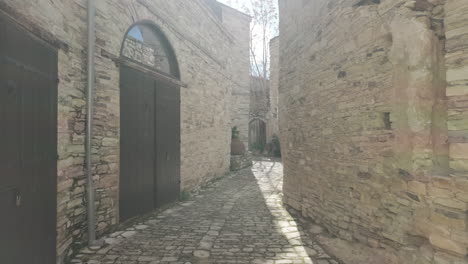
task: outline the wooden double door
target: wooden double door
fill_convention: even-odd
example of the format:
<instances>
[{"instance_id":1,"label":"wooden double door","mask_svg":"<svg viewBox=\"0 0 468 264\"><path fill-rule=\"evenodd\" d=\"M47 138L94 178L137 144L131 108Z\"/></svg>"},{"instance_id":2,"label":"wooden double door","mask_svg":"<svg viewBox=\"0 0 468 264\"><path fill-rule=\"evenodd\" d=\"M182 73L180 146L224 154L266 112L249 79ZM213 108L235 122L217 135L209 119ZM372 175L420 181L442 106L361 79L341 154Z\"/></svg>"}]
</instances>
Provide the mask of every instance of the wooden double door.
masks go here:
<instances>
[{"instance_id":1,"label":"wooden double door","mask_svg":"<svg viewBox=\"0 0 468 264\"><path fill-rule=\"evenodd\" d=\"M57 50L27 32L5 17L0 16L0 263L17 264L48 264L56 262L56 231L57 155Z\"/></svg>"},{"instance_id":2,"label":"wooden double door","mask_svg":"<svg viewBox=\"0 0 468 264\"><path fill-rule=\"evenodd\" d=\"M252 150L263 150L263 149L266 145L266 125L264 121L259 119L255 119L250 122L249 127L249 148Z\"/></svg>"},{"instance_id":3,"label":"wooden double door","mask_svg":"<svg viewBox=\"0 0 468 264\"><path fill-rule=\"evenodd\" d=\"M160 80L151 74L126 65L121 65L121 138L120 171L120 220L123 221L138 215L146 213L156 208L172 202L178 199L180 190L180 87L169 84Z\"/></svg>"}]
</instances>

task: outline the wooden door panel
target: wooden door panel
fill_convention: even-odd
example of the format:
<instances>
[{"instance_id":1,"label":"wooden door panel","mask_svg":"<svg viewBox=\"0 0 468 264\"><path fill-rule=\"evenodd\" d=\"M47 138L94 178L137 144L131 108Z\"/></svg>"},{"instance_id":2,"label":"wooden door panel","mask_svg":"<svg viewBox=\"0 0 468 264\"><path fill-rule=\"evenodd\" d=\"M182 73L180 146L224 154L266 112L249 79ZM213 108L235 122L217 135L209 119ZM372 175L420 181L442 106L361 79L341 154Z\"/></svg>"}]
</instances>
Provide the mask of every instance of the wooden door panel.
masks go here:
<instances>
[{"instance_id":1,"label":"wooden door panel","mask_svg":"<svg viewBox=\"0 0 468 264\"><path fill-rule=\"evenodd\" d=\"M180 189L180 88L167 85L161 82L156 82L156 156L157 160L156 165L156 203L158 207L178 200Z\"/></svg>"},{"instance_id":2,"label":"wooden door panel","mask_svg":"<svg viewBox=\"0 0 468 264\"><path fill-rule=\"evenodd\" d=\"M121 71L121 166L120 189L120 217L122 221L135 216L151 211L154 207L153 197L154 195L154 143L154 92L152 80L143 73L130 67L122 66Z\"/></svg>"},{"instance_id":3,"label":"wooden door panel","mask_svg":"<svg viewBox=\"0 0 468 264\"><path fill-rule=\"evenodd\" d=\"M5 217L0 217L0 233L5 235L0 236L0 259L9 263L41 264L54 263L56 256L56 223L57 133L57 51L44 42L34 37L13 23L0 16L0 124L0 175L0 194L1 198L0 209Z\"/></svg>"},{"instance_id":4,"label":"wooden door panel","mask_svg":"<svg viewBox=\"0 0 468 264\"><path fill-rule=\"evenodd\" d=\"M178 199L180 188L180 91L178 87L169 86L158 81L151 75L128 66L122 65L121 72L121 165L120 188L120 219L123 221L134 216L149 212L153 209L174 201Z\"/></svg>"}]
</instances>

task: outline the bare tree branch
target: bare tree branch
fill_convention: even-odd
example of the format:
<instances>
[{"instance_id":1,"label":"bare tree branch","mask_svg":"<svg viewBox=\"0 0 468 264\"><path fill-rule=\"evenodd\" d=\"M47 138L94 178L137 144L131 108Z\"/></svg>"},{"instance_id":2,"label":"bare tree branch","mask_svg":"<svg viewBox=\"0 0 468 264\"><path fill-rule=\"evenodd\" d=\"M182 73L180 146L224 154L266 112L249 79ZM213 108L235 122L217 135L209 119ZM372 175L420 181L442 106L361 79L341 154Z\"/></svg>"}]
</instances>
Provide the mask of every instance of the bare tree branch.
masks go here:
<instances>
[{"instance_id":1,"label":"bare tree branch","mask_svg":"<svg viewBox=\"0 0 468 264\"><path fill-rule=\"evenodd\" d=\"M251 58L251 72L253 76L261 77L261 84L263 88L267 88L269 76L269 41L277 30L277 9L274 0L250 0L250 8L247 8L246 12L250 14L252 17L250 48Z\"/></svg>"}]
</instances>

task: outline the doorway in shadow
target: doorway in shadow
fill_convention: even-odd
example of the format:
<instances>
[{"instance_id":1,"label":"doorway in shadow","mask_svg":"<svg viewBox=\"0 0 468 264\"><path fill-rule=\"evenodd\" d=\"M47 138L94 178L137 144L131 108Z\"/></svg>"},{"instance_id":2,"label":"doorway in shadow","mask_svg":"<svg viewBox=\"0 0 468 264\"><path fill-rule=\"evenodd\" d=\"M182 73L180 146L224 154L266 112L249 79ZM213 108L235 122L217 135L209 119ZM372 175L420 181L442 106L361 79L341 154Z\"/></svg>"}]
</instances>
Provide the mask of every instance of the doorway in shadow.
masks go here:
<instances>
[{"instance_id":1,"label":"doorway in shadow","mask_svg":"<svg viewBox=\"0 0 468 264\"><path fill-rule=\"evenodd\" d=\"M262 152L265 147L266 143L266 124L263 120L259 119L254 119L250 121L249 126L249 150L254 151L258 151Z\"/></svg>"}]
</instances>

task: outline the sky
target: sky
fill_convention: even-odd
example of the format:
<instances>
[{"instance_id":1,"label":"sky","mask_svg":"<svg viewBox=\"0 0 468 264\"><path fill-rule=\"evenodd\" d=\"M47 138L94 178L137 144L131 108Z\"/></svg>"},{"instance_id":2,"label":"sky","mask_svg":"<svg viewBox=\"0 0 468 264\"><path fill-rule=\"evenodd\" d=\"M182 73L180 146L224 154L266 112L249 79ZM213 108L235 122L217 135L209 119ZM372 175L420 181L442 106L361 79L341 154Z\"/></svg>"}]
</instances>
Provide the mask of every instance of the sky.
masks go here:
<instances>
[{"instance_id":1,"label":"sky","mask_svg":"<svg viewBox=\"0 0 468 264\"><path fill-rule=\"evenodd\" d=\"M256 61L259 62L261 61L263 51L262 44L261 27L255 25L252 34L252 39L253 37L252 43L254 54L255 52ZM217 0L217 1L232 7L241 11L245 13L245 8L252 9L252 1L259 1L257 0ZM267 30L267 40L268 40L278 35L277 25L272 27ZM255 75L259 75L254 72L253 73ZM277 6L277 1L273 2L276 3ZM276 11L278 9L276 5ZM267 49L267 55L269 52ZM255 68L257 67L252 67Z\"/></svg>"},{"instance_id":2,"label":"sky","mask_svg":"<svg viewBox=\"0 0 468 264\"><path fill-rule=\"evenodd\" d=\"M137 26L135 26L129 31L128 35L134 38L143 42L143 36L141 31L139 27Z\"/></svg>"}]
</instances>

